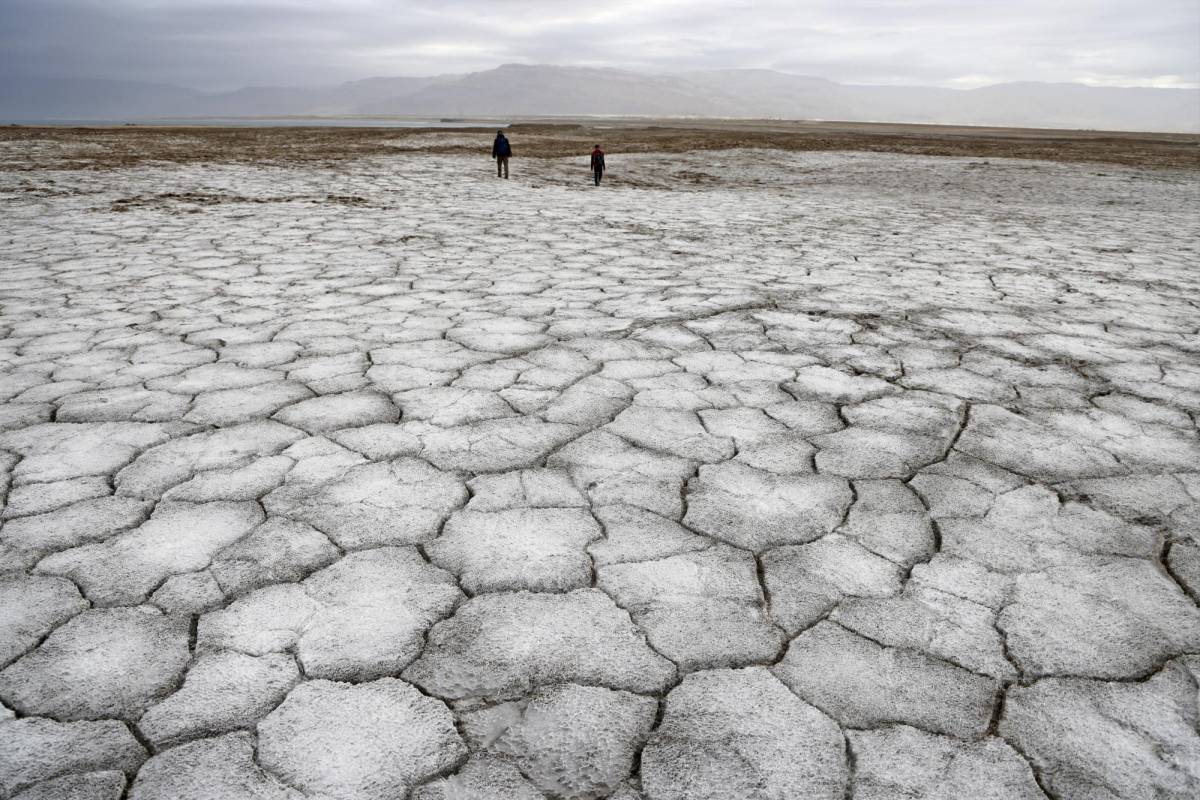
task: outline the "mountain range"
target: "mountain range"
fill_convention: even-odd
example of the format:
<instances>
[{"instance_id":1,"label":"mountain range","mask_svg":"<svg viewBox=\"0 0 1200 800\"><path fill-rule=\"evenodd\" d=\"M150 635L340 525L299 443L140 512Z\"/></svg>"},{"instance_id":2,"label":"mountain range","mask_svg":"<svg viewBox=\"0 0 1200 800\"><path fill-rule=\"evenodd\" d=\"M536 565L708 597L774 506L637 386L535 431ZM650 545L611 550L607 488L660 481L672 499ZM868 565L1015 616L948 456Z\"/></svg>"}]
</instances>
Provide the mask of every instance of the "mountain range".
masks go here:
<instances>
[{"instance_id":1,"label":"mountain range","mask_svg":"<svg viewBox=\"0 0 1200 800\"><path fill-rule=\"evenodd\" d=\"M1200 132L1200 89L1116 88L1067 83L1009 82L970 90L925 87L851 85L768 70L715 70L668 74L651 74L612 69L510 64L482 72L428 77L380 77L327 86L303 87L249 87L227 92L205 92L173 85L93 79L0 77L0 121L25 121L253 116L373 116L452 117L609 116L761 118L925 123L1109 130Z\"/></svg>"}]
</instances>

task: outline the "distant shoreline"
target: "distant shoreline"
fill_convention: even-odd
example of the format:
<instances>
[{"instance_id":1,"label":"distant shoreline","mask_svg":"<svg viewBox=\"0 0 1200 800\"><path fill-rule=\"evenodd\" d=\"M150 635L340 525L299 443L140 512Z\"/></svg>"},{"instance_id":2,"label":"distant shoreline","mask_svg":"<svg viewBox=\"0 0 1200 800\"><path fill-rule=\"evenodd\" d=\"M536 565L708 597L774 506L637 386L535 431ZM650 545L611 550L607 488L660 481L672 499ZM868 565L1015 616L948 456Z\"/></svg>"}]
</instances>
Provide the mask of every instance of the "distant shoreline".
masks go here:
<instances>
[{"instance_id":1,"label":"distant shoreline","mask_svg":"<svg viewBox=\"0 0 1200 800\"><path fill-rule=\"evenodd\" d=\"M260 116L215 116L107 119L103 118L0 119L0 128L65 128L129 130L176 128L233 129L320 128L363 129L491 129L534 126L541 127L588 127L596 130L642 128L659 128L712 131L746 131L760 133L840 133L897 135L980 136L1007 138L1060 138L1129 137L1200 144L1200 132L1001 126L953 123L905 122L737 117L606 115L533 115L508 117L435 118L429 117L371 116L264 115Z\"/></svg>"}]
</instances>

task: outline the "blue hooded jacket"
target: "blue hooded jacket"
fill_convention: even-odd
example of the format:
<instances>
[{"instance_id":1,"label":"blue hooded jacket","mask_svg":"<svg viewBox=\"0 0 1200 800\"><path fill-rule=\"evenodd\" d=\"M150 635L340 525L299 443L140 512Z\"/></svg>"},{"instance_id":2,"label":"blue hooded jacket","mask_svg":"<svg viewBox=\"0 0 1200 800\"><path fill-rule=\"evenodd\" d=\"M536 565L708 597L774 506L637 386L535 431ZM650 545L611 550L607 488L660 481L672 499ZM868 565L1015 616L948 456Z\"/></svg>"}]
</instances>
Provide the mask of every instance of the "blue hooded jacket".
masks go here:
<instances>
[{"instance_id":1,"label":"blue hooded jacket","mask_svg":"<svg viewBox=\"0 0 1200 800\"><path fill-rule=\"evenodd\" d=\"M511 157L512 153L511 145L507 139L502 133L498 133L494 142L492 150L492 158L506 158Z\"/></svg>"}]
</instances>

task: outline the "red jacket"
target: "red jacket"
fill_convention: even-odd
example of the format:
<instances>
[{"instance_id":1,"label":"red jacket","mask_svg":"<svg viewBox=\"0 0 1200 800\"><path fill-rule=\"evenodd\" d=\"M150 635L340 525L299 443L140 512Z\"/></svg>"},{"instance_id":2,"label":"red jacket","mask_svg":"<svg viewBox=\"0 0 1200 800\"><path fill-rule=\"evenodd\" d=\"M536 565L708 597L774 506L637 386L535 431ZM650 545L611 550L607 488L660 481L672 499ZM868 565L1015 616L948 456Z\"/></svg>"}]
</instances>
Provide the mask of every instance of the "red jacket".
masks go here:
<instances>
[{"instance_id":1,"label":"red jacket","mask_svg":"<svg viewBox=\"0 0 1200 800\"><path fill-rule=\"evenodd\" d=\"M591 169L594 171L603 171L605 168L605 153L598 147L591 152Z\"/></svg>"}]
</instances>

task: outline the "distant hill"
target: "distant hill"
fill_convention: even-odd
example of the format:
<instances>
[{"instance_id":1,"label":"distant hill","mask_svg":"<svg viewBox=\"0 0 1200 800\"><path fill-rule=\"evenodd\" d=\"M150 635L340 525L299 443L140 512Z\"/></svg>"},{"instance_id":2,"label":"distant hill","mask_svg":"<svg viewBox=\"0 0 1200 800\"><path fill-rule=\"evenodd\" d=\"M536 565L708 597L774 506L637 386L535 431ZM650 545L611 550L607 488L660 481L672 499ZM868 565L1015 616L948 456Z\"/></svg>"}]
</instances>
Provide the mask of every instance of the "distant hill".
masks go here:
<instances>
[{"instance_id":1,"label":"distant hill","mask_svg":"<svg viewBox=\"0 0 1200 800\"><path fill-rule=\"evenodd\" d=\"M367 112L442 116L621 115L652 116L733 116L737 100L680 76L648 75L620 70L542 66L505 65L495 69L462 76L454 82L427 87L410 95L391 98L364 108Z\"/></svg>"},{"instance_id":2,"label":"distant hill","mask_svg":"<svg viewBox=\"0 0 1200 800\"><path fill-rule=\"evenodd\" d=\"M491 117L610 115L647 116L742 117L1189 132L1200 132L1200 90L1096 87L1066 83L1013 82L969 90L922 87L845 85L819 78L762 70L717 70L655 75L622 70L550 66L505 65L495 69L462 75L378 78L320 87L248 87L231 92L207 93L171 85L84 79L0 78L0 120L89 119L125 119L186 116L367 115Z\"/></svg>"}]
</instances>

